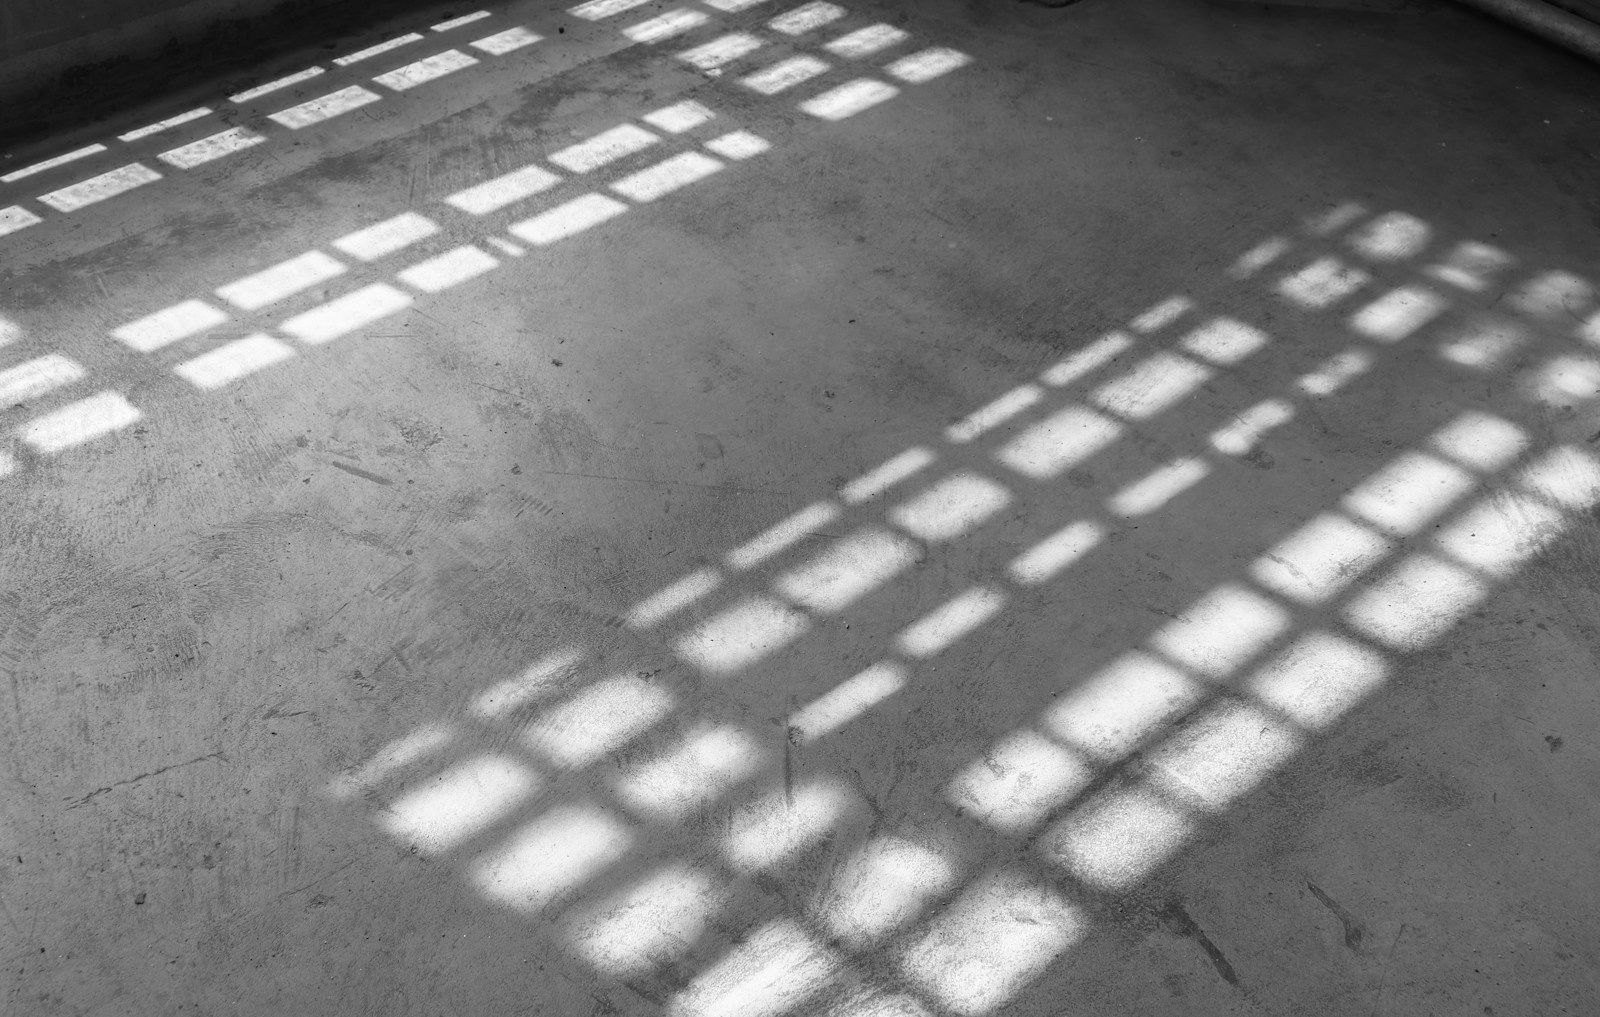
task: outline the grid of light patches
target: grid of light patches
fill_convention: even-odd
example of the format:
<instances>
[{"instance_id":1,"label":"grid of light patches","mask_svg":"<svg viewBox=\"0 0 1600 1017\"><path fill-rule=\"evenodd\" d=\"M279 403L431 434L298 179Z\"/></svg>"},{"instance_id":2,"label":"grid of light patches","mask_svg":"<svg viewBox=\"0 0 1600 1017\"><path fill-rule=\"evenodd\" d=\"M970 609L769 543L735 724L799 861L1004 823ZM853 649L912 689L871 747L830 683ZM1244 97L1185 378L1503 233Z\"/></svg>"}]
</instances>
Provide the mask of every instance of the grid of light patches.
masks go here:
<instances>
[{"instance_id":1,"label":"grid of light patches","mask_svg":"<svg viewBox=\"0 0 1600 1017\"><path fill-rule=\"evenodd\" d=\"M1517 354L1538 361L1513 375L1517 402L1563 405L1600 399L1600 302L1590 281L1544 270L1513 280L1510 254L1478 242L1441 243L1420 218L1346 206L1242 255L1229 275L1305 312L1338 321L1350 344L1315 364L1259 327L1177 294L824 497L637 602L622 617L639 642L632 652L565 646L474 695L454 717L403 735L328 787L336 798L365 800L396 840L455 865L487 900L525 914L595 969L685 1015L810 1012L997 1013L1092 930L1092 902L1134 890L1238 802L1385 687L1403 655L1431 646L1600 502L1600 459L1587 447L1541 441L1507 417L1463 409L1329 497L1180 610L1035 704L1033 714L939 777L921 823L884 822L845 771L792 773L789 752L821 746L917 689L958 643L986 639L1015 605L1064 581L1147 522L1177 513L1230 460L1248 457L1306 410L1339 398L1393 354L1426 343L1445 366L1494 376ZM993 543L1022 550L932 608L895 585L914 565L958 550L1020 502L1058 511ZM792 656L809 636L821 647L853 619L885 633L877 661L836 674ZM1241 403L1201 387L1271 357L1283 385ZM773 890L826 842L836 865L822 886ZM1139 436L1165 420L1193 440L1151 458ZM1493 287L1508 294L1503 310L1483 311L1470 296ZM1063 478L1089 466L1101 479L1065 492ZM745 720L777 709L777 728Z\"/></svg>"},{"instance_id":2,"label":"grid of light patches","mask_svg":"<svg viewBox=\"0 0 1600 1017\"><path fill-rule=\"evenodd\" d=\"M200 390L217 390L298 356L300 348L321 345L372 327L411 308L419 297L442 293L499 269L505 257L517 258L607 223L636 205L649 204L770 150L770 141L744 128L728 129L708 106L692 99L673 103L549 154L543 160L463 189L443 199L449 216L405 212L330 241L330 252L313 249L217 287L211 295L188 298L114 327L112 337L142 355L191 346L225 327L249 333L175 365L174 373ZM26 425L19 434L35 454L52 455L109 435L147 418L118 393L105 392L52 413L45 431ZM799 101L798 106L826 123L845 116L832 88ZM475 227L459 216L504 218L522 212L503 226L504 233L440 249L440 244L473 235ZM374 281L371 274L392 256L426 250L427 255L394 272L392 281ZM338 291L333 297L279 318L273 313L325 288ZM37 393L80 383L86 373L75 363L72 378L61 375ZM938 46L912 55L919 67L929 54L955 53ZM939 57L946 71L966 64L966 58ZM624 169L599 188L584 190L618 166ZM644 157L677 150L638 169L631 168ZM246 144L233 130L221 147ZM780 34L799 22L774 18ZM19 460L10 455L3 464L7 473L15 471ZM544 206L537 214L525 215L536 201ZM194 144L175 151L199 153Z\"/></svg>"},{"instance_id":3,"label":"grid of light patches","mask_svg":"<svg viewBox=\"0 0 1600 1017\"><path fill-rule=\"evenodd\" d=\"M833 71L835 61L856 61L896 54L881 70L891 81L871 76L854 77L801 103L803 110L825 120L841 120L895 97L904 83L923 84L971 62L959 51L939 46L901 54L911 36L902 29L878 22L820 39L821 33L850 15L836 4L812 2L769 19L762 34L740 30L680 51L676 58L713 76L758 53L817 37L823 56L804 54L781 58L740 77L741 86L765 95L778 94ZM505 56L546 38L521 25L478 38L467 45L479 55L450 48L373 76L382 93L353 83L269 112L266 119L290 131L303 130L382 101L385 93L401 93L478 64L483 56ZM67 215L163 179L162 171L134 161L37 196L38 204ZM159 152L154 159L170 168L189 171L268 142L266 134L235 126ZM679 8L624 27L621 34L632 43L666 43L692 31L716 26L718 18L699 9ZM228 96L231 105L259 106L292 89L302 93L320 83L329 70L314 66ZM426 41L429 36L413 31L334 59L336 71L399 52ZM18 181L111 151L105 144L96 144L0 176L0 184ZM118 136L119 143L130 144L211 116L211 107L201 107ZM44 221L37 211L18 204L0 208L0 237ZM599 21L633 8L590 3L572 9L571 14L585 21ZM431 33L449 32L478 24L489 12L478 12L432 26ZM763 3L737 3L708 0L704 5L723 15L760 7Z\"/></svg>"}]
</instances>

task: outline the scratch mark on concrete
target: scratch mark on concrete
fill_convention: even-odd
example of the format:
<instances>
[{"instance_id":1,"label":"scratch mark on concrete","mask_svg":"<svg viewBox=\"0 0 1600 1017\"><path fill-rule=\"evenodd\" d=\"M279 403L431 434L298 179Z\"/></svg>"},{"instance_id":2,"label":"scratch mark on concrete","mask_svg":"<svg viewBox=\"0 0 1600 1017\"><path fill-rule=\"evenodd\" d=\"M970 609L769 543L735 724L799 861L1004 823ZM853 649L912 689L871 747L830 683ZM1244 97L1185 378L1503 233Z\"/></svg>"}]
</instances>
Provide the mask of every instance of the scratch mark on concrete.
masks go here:
<instances>
[{"instance_id":1,"label":"scratch mark on concrete","mask_svg":"<svg viewBox=\"0 0 1600 1017\"><path fill-rule=\"evenodd\" d=\"M1370 1017L1376 1016L1386 985L1387 975L1394 951L1400 939L1408 926L1402 923L1385 958L1384 965L1372 1008L1370 1012Z\"/></svg>"},{"instance_id":2,"label":"scratch mark on concrete","mask_svg":"<svg viewBox=\"0 0 1600 1017\"><path fill-rule=\"evenodd\" d=\"M354 865L360 859L352 859L308 883L296 888L285 891L280 895L279 899L308 890Z\"/></svg>"},{"instance_id":3,"label":"scratch mark on concrete","mask_svg":"<svg viewBox=\"0 0 1600 1017\"><path fill-rule=\"evenodd\" d=\"M350 474L383 486L390 486L394 483L390 478L333 460L330 465Z\"/></svg>"},{"instance_id":4,"label":"scratch mark on concrete","mask_svg":"<svg viewBox=\"0 0 1600 1017\"><path fill-rule=\"evenodd\" d=\"M99 788L67 804L67 809L73 809L86 804L93 799L118 788L134 784L154 776L209 760L220 759L226 763L225 753L218 751L183 762L171 764L140 775Z\"/></svg>"},{"instance_id":5,"label":"scratch mark on concrete","mask_svg":"<svg viewBox=\"0 0 1600 1017\"><path fill-rule=\"evenodd\" d=\"M526 401L526 397L498 387L478 382L473 382L474 385L512 397L521 401Z\"/></svg>"},{"instance_id":6,"label":"scratch mark on concrete","mask_svg":"<svg viewBox=\"0 0 1600 1017\"><path fill-rule=\"evenodd\" d=\"M1365 934L1365 930L1349 911L1345 909L1315 884L1308 880L1306 884L1311 893L1337 918L1343 927L1345 946L1353 951L1358 951Z\"/></svg>"},{"instance_id":7,"label":"scratch mark on concrete","mask_svg":"<svg viewBox=\"0 0 1600 1017\"><path fill-rule=\"evenodd\" d=\"M1195 940L1205 953L1221 978L1232 986L1239 987L1239 978L1224 954L1209 938L1178 901L1171 901L1164 910L1163 916L1177 933Z\"/></svg>"}]
</instances>

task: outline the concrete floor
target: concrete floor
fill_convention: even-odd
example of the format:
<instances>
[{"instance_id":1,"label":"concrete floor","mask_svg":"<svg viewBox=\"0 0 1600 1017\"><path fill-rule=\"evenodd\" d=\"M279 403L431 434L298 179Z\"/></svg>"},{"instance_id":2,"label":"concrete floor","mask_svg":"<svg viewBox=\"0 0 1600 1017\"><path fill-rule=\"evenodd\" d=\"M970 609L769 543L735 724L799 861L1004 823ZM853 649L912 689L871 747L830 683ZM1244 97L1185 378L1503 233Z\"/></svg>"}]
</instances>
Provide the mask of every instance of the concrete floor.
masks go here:
<instances>
[{"instance_id":1,"label":"concrete floor","mask_svg":"<svg viewBox=\"0 0 1600 1017\"><path fill-rule=\"evenodd\" d=\"M328 73L250 101L189 94L7 158L6 171L100 141L108 150L0 186L0 300L5 436L0 931L5 1014L766 1015L1594 1014L1600 1006L1600 685L1600 457L1600 70L1450 5L1379 10L1088 0L1059 11L1001 0L841 1L836 21L770 23L786 6L685 0L676 35L635 43L627 31L668 9L653 3L591 20L531 1L435 34L426 20L375 29L344 52L418 28L425 39L341 68L330 49L242 76L238 89L318 62ZM267 115L357 85L377 100L294 130ZM369 79L451 47L479 61L403 90ZM163 178L76 208L135 176L72 187L136 161ZM216 112L128 143L114 138L204 103ZM243 151L182 147L232 129Z\"/></svg>"}]
</instances>

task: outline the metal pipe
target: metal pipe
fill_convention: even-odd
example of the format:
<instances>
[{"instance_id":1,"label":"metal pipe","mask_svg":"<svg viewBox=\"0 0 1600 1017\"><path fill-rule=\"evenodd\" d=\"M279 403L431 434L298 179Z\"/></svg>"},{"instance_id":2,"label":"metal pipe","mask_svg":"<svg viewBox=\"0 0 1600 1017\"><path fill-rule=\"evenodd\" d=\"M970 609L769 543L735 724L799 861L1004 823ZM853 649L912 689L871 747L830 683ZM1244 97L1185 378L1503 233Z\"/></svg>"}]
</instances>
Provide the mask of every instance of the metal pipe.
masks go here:
<instances>
[{"instance_id":1,"label":"metal pipe","mask_svg":"<svg viewBox=\"0 0 1600 1017\"><path fill-rule=\"evenodd\" d=\"M1460 2L1513 24L1600 64L1600 25L1540 0L1460 0Z\"/></svg>"}]
</instances>

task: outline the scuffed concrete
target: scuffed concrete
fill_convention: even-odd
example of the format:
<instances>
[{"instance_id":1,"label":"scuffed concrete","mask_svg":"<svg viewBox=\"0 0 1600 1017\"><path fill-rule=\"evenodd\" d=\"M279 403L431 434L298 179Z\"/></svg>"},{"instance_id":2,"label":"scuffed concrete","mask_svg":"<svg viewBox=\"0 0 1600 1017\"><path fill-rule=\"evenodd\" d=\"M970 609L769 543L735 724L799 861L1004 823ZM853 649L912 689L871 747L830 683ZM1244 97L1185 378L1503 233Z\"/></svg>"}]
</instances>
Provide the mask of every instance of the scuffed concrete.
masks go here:
<instances>
[{"instance_id":1,"label":"scuffed concrete","mask_svg":"<svg viewBox=\"0 0 1600 1017\"><path fill-rule=\"evenodd\" d=\"M5 187L0 196L42 220L0 238L4 370L66 356L82 378L10 389L4 529L0 943L8 1014L1580 1014L1596 999L1597 644L1600 223L1594 69L1455 8L1400 15L1091 0L1065 8L938 0L913 6L849 2L844 20L784 42L762 26L782 5L719 12L679 40L632 44L620 30L666 9L654 3L592 24L532 2L426 44ZM551 158L572 144L689 99L716 116L613 165L580 171ZM37 198L137 158L164 178L68 214ZM275 300L228 285L315 249L343 269ZM365 262L342 237L409 212L436 223L437 234ZM536 162L564 179L495 210L446 198ZM113 392L141 415L69 448L57 412ZM196 386L196 357L261 334L242 350L287 357L217 389ZM827 121L798 105L864 74L899 91L853 116ZM713 76L671 55L734 30L762 32L766 47ZM357 84L381 100L294 132L267 114ZM480 63L402 93L370 78L450 46ZM316 309L380 285L410 302L341 335ZM622 203L616 216L560 241L537 216L590 192ZM227 319L162 345L129 324L192 300ZM796 54L826 60L826 76L762 97L737 79ZM159 153L236 126L262 143L185 171ZM876 56L837 57L820 43L880 21L908 34ZM653 201L628 174L693 151L674 166L718 170ZM919 84L897 59L935 46L971 60ZM1325 559L1288 543L1312 519L1347 523ZM467 43L520 24L545 38L496 57ZM889 460L916 470L873 496L859 479ZM99 128L105 139L182 111L175 102ZM428 261L471 243L475 261Z\"/></svg>"}]
</instances>

